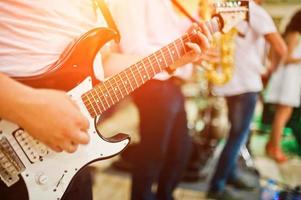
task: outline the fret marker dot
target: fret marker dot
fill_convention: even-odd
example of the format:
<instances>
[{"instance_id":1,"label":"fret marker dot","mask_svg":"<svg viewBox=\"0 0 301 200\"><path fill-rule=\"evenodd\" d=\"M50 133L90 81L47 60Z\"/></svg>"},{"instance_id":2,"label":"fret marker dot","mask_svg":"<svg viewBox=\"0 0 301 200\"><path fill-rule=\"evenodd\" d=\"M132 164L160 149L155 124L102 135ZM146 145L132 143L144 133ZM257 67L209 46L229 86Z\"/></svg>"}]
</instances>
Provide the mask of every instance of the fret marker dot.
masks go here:
<instances>
[{"instance_id":1,"label":"fret marker dot","mask_svg":"<svg viewBox=\"0 0 301 200\"><path fill-rule=\"evenodd\" d=\"M127 81L123 82L126 84L127 84Z\"/></svg>"},{"instance_id":2,"label":"fret marker dot","mask_svg":"<svg viewBox=\"0 0 301 200\"><path fill-rule=\"evenodd\" d=\"M162 62L162 59L159 59L159 62Z\"/></svg>"},{"instance_id":3,"label":"fret marker dot","mask_svg":"<svg viewBox=\"0 0 301 200\"><path fill-rule=\"evenodd\" d=\"M105 94L106 97L109 97L107 96L109 95Z\"/></svg>"},{"instance_id":4,"label":"fret marker dot","mask_svg":"<svg viewBox=\"0 0 301 200\"><path fill-rule=\"evenodd\" d=\"M115 88L115 91L117 91L117 88Z\"/></svg>"},{"instance_id":5,"label":"fret marker dot","mask_svg":"<svg viewBox=\"0 0 301 200\"><path fill-rule=\"evenodd\" d=\"M176 52L172 51L172 55L173 54Z\"/></svg>"},{"instance_id":6,"label":"fret marker dot","mask_svg":"<svg viewBox=\"0 0 301 200\"><path fill-rule=\"evenodd\" d=\"M145 74L143 77L146 78Z\"/></svg>"}]
</instances>

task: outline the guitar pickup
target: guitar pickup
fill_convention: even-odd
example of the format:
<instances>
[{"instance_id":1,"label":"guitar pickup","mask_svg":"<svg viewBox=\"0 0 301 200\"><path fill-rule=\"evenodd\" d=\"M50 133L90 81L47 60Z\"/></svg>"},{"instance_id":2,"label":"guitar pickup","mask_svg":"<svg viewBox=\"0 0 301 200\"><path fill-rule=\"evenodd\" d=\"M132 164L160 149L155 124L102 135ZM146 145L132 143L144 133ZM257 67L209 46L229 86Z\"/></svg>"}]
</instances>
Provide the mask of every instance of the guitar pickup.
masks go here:
<instances>
[{"instance_id":1,"label":"guitar pickup","mask_svg":"<svg viewBox=\"0 0 301 200\"><path fill-rule=\"evenodd\" d=\"M18 129L13 134L18 143L27 157L31 163L34 163L43 160L43 157L47 155L49 152L48 148L43 144L31 136L22 129Z\"/></svg>"}]
</instances>

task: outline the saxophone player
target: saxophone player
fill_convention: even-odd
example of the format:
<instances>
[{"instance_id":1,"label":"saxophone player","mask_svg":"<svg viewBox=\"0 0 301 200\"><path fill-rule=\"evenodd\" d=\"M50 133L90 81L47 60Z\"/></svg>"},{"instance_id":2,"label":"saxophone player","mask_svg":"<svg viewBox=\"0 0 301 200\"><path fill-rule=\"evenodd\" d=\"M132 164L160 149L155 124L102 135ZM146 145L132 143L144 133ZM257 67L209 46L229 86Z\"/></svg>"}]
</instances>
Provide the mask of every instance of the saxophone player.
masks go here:
<instances>
[{"instance_id":1,"label":"saxophone player","mask_svg":"<svg viewBox=\"0 0 301 200\"><path fill-rule=\"evenodd\" d=\"M225 184L230 184L236 188L249 190L255 188L252 184L243 179L238 173L236 167L238 155L241 147L245 142L248 137L250 124L255 108L258 93L262 90L261 73L263 67L261 63L262 58L261 51L266 41L277 54L279 58L283 59L287 53L287 48L283 40L277 31L272 19L269 15L260 5L263 0L250 0L249 9L250 18L249 23L243 21L237 28L241 36L236 36L235 41L236 48L234 58L234 73L232 78L228 83L223 86L215 88L216 93L226 98L228 110L228 116L231 126L226 143L221 154L213 176L210 182L209 189L207 195L209 198L226 200L231 199L241 199L231 192L225 189Z\"/></svg>"}]
</instances>

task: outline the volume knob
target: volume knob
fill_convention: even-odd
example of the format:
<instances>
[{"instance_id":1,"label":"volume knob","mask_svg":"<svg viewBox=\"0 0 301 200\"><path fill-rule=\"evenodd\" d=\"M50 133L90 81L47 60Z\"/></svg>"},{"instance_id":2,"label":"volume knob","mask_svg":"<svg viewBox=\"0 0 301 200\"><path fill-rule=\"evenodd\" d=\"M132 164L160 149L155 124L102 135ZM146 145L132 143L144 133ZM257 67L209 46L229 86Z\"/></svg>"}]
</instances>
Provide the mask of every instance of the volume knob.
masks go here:
<instances>
[{"instance_id":1,"label":"volume knob","mask_svg":"<svg viewBox=\"0 0 301 200\"><path fill-rule=\"evenodd\" d=\"M40 173L42 174L37 175L36 180L37 184L42 185L46 184L48 180L48 178L44 173Z\"/></svg>"}]
</instances>

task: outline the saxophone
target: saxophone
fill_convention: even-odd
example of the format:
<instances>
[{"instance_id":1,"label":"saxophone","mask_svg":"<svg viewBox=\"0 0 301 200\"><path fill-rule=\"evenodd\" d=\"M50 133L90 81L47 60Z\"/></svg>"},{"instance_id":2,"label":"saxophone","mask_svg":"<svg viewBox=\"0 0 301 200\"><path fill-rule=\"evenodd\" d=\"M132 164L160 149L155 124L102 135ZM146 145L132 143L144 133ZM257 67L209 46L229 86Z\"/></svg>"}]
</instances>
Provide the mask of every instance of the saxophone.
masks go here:
<instances>
[{"instance_id":1,"label":"saxophone","mask_svg":"<svg viewBox=\"0 0 301 200\"><path fill-rule=\"evenodd\" d=\"M237 34L237 30L233 28L232 30L225 34L216 36L212 43L212 47L217 50L221 60L209 62L207 61L202 61L201 65L205 70L205 77L208 81L208 85L223 85L228 82L232 78L234 63L234 53L235 47L234 42L234 38ZM207 20L211 18L214 13L214 4L214 0L199 0L199 15L202 20ZM220 1L219 3L226 2L224 1Z\"/></svg>"}]
</instances>

